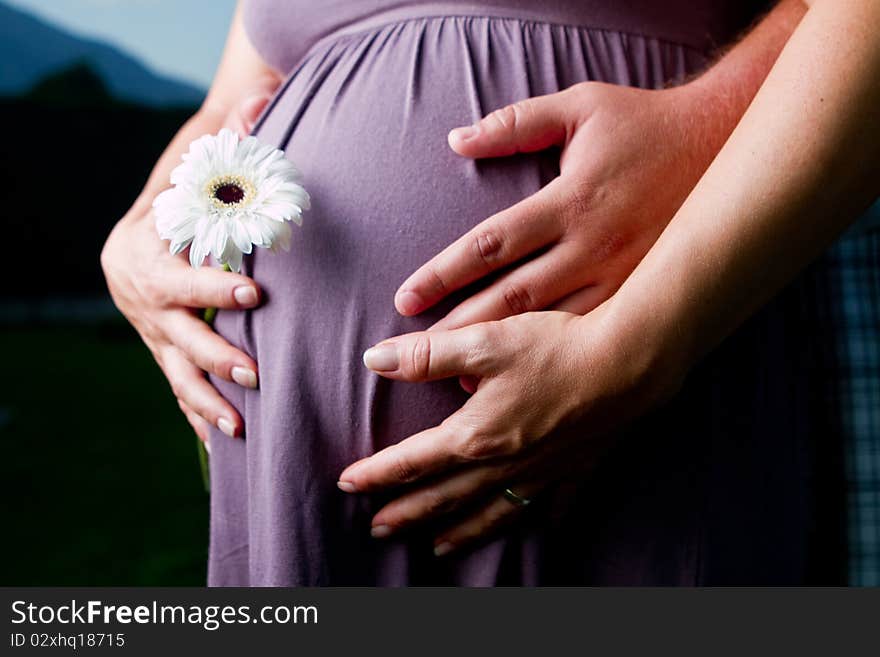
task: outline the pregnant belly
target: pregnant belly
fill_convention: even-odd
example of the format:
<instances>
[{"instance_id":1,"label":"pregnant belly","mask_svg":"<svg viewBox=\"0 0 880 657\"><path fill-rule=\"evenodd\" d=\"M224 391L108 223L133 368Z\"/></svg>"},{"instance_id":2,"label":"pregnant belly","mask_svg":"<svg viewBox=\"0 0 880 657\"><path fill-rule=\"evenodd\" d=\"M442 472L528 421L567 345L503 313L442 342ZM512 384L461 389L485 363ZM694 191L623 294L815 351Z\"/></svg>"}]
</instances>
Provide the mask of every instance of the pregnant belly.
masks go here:
<instances>
[{"instance_id":1,"label":"pregnant belly","mask_svg":"<svg viewBox=\"0 0 880 657\"><path fill-rule=\"evenodd\" d=\"M257 129L259 139L284 149L301 170L313 203L294 235L290 252L275 254L260 250L245 259L244 270L264 288L264 305L251 312L220 312L215 328L255 357L260 369L259 391L214 381L245 418L245 443L220 442L212 453L212 478L225 484L212 497L220 534L233 518L246 518L252 582L360 581L354 574L375 573L377 581L398 582L402 569L390 565L404 547L396 542L378 544L369 538L369 520L384 502L372 496L345 496L335 488L336 477L351 462L441 422L468 399L455 380L416 384L387 381L366 370L360 359L364 350L382 339L428 327L479 284L417 318L401 318L393 307L394 292L411 272L478 222L534 193L555 175L556 153L527 155L477 162L455 156L445 141L450 128L471 123L489 111L520 99L552 92L591 77L610 82L657 86L672 73L685 73L686 53L677 46L573 28L497 19L453 18L414 20L343 38L314 51L291 76ZM496 550L494 562L483 553L472 563L490 575L502 552ZM430 535L425 535L419 554L430 555ZM351 577L331 570L351 562Z\"/></svg>"},{"instance_id":2,"label":"pregnant belly","mask_svg":"<svg viewBox=\"0 0 880 657\"><path fill-rule=\"evenodd\" d=\"M454 40L430 58L414 43L378 44L375 37L340 44L309 60L288 82L256 132L261 141L282 147L301 170L313 203L301 229L295 230L290 252L274 254L260 250L245 261L245 269L265 290L266 303L255 312L221 315L217 329L249 350L260 365L261 389L251 405L241 403L249 440L276 441L294 434L299 448L326 455L329 470L437 423L461 406L465 398L455 381L417 385L387 382L368 372L361 362L362 351L383 338L425 328L442 316L462 295L417 318L400 318L393 306L394 291L412 271L475 224L537 190L554 175L554 156L521 156L477 163L453 154L445 138L450 128L474 121L481 113L530 94L530 90L508 79L478 79L463 55L467 45ZM416 36L391 30L388 39Z\"/></svg>"}]
</instances>

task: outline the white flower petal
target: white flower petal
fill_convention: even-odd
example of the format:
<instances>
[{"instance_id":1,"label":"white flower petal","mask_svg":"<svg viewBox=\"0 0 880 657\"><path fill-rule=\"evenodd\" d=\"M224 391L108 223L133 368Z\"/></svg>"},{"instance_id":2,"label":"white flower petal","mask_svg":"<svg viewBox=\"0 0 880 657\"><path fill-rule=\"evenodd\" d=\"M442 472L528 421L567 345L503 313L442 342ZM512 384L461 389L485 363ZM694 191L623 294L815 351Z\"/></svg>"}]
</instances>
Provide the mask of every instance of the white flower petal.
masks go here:
<instances>
[{"instance_id":1,"label":"white flower petal","mask_svg":"<svg viewBox=\"0 0 880 657\"><path fill-rule=\"evenodd\" d=\"M252 242L249 234L245 226L245 221L241 219L237 219L229 223L231 224L231 234L232 240L237 248L244 253L249 254L252 250Z\"/></svg>"},{"instance_id":2,"label":"white flower petal","mask_svg":"<svg viewBox=\"0 0 880 657\"><path fill-rule=\"evenodd\" d=\"M232 271L236 272L240 272L243 256L241 251L234 247L233 247L224 258L221 262L229 266Z\"/></svg>"},{"instance_id":3,"label":"white flower petal","mask_svg":"<svg viewBox=\"0 0 880 657\"><path fill-rule=\"evenodd\" d=\"M262 217L257 223L258 229L260 230L262 246L268 248L272 248L275 236L274 227L281 224L269 218Z\"/></svg>"},{"instance_id":4,"label":"white flower petal","mask_svg":"<svg viewBox=\"0 0 880 657\"><path fill-rule=\"evenodd\" d=\"M280 249L285 251L285 252L290 250L290 246L292 231L290 224L286 222L282 223L274 222L272 225L274 234L272 242L271 251L276 252Z\"/></svg>"},{"instance_id":5,"label":"white flower petal","mask_svg":"<svg viewBox=\"0 0 880 657\"><path fill-rule=\"evenodd\" d=\"M212 227L209 239L209 243L211 246L211 250L215 258L220 259L225 251L229 235L224 220L219 220L214 223Z\"/></svg>"},{"instance_id":6,"label":"white flower petal","mask_svg":"<svg viewBox=\"0 0 880 657\"><path fill-rule=\"evenodd\" d=\"M170 250L172 254L180 253L195 237L195 228L197 223L195 219L190 219L182 222L176 226L168 235L162 238L170 240Z\"/></svg>"},{"instance_id":7,"label":"white flower petal","mask_svg":"<svg viewBox=\"0 0 880 657\"><path fill-rule=\"evenodd\" d=\"M300 184L301 174L280 149L260 143L254 136L240 140L232 130L224 129L214 136L208 134L193 141L181 162L171 173L172 188L158 195L153 204L157 233L168 241L171 253L178 253L189 247L190 263L197 268L211 253L219 261L236 270L240 269L243 254L252 253L253 246L289 250L292 235L291 222L301 225L303 212L311 207L309 195ZM219 177L239 178L253 188L241 203L223 205L210 196L210 184Z\"/></svg>"},{"instance_id":8,"label":"white flower petal","mask_svg":"<svg viewBox=\"0 0 880 657\"><path fill-rule=\"evenodd\" d=\"M196 237L192 241L190 245L189 257L191 265L196 268L200 267L209 252L206 241L200 240Z\"/></svg>"},{"instance_id":9,"label":"white flower petal","mask_svg":"<svg viewBox=\"0 0 880 657\"><path fill-rule=\"evenodd\" d=\"M213 154L217 166L221 168L227 168L232 169L239 165L236 156L239 143L239 139L237 134L228 128L223 128L217 135Z\"/></svg>"}]
</instances>

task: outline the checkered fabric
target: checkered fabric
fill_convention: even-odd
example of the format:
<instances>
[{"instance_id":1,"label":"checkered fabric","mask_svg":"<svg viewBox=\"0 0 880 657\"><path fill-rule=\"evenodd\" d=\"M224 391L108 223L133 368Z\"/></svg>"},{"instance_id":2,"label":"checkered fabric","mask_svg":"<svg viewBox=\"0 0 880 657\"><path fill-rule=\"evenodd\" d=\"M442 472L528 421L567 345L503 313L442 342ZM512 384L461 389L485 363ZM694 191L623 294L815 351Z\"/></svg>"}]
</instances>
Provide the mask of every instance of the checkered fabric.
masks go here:
<instances>
[{"instance_id":1,"label":"checkered fabric","mask_svg":"<svg viewBox=\"0 0 880 657\"><path fill-rule=\"evenodd\" d=\"M844 475L846 490L848 581L852 586L880 586L880 230L877 226L880 210L879 202L869 214L831 248L822 264L827 277L831 326L828 335L832 336L831 372L826 372L828 384L837 387L829 396L830 426L842 439Z\"/></svg>"}]
</instances>

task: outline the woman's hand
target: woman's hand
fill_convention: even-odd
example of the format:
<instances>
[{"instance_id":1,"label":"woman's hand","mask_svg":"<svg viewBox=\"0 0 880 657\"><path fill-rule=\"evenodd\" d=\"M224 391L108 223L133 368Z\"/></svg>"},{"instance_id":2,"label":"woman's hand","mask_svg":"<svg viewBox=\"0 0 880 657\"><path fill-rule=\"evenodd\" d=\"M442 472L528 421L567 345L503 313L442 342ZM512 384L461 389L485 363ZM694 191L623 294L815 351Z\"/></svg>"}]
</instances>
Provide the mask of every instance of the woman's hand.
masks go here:
<instances>
[{"instance_id":1,"label":"woman's hand","mask_svg":"<svg viewBox=\"0 0 880 657\"><path fill-rule=\"evenodd\" d=\"M407 484L406 492L379 511L372 521L372 535L383 538L414 523L454 511L465 513L464 519L435 538L435 552L440 555L485 535L517 516L523 507L501 495L507 487L523 498L531 498L550 485L583 473L602 451L607 434L677 389L683 369L663 355L672 352L649 340L650 332L630 319L623 325L615 320L609 302L585 317L562 312L525 313L501 321L482 323L455 330L434 330L401 336L381 343L364 353L365 364L384 377L404 381L425 381L458 376L478 378L477 390L464 406L439 426L421 432L352 465L340 475L339 487L346 492L371 492ZM566 427L577 420L578 432L566 432Z\"/></svg>"},{"instance_id":2,"label":"woman's hand","mask_svg":"<svg viewBox=\"0 0 880 657\"><path fill-rule=\"evenodd\" d=\"M192 268L183 255L174 256L169 253L168 244L159 238L151 213L139 216L127 216L118 223L107 240L102 255L102 265L109 289L116 305L138 332L167 378L182 410L200 438L207 441L209 423L231 436L241 435L243 425L240 416L204 377L206 371L249 388L257 387L257 364L248 356L232 346L201 319L196 309L211 307L240 310L256 306L260 298L259 287L248 277L210 267Z\"/></svg>"},{"instance_id":3,"label":"woman's hand","mask_svg":"<svg viewBox=\"0 0 880 657\"><path fill-rule=\"evenodd\" d=\"M247 355L216 334L200 317L202 309L209 307L242 310L255 307L260 301L260 290L251 278L207 266L197 269L190 267L185 254L171 256L167 243L159 238L151 212L142 210L140 202L115 226L102 251L102 265L109 289L116 305L137 330L167 378L185 416L199 437L207 442L209 423L232 437L242 435L243 423L240 416L205 378L206 371L249 388L256 388L258 383L257 364ZM235 108L226 115L223 125L247 136L280 82L277 76L267 72L254 81Z\"/></svg>"},{"instance_id":4,"label":"woman's hand","mask_svg":"<svg viewBox=\"0 0 880 657\"><path fill-rule=\"evenodd\" d=\"M413 380L463 374L481 378L475 395L441 426L414 436L350 467L339 478L342 489L368 491L406 482L420 482L422 488L391 503L373 521L386 534L411 519L419 519L494 487L495 494L483 499L483 509L439 540L443 551L500 520L497 490L519 483L540 487L545 479L543 460L588 445L589 437L569 438L554 429L574 418L596 435L637 414L675 387L690 364L716 345L809 262L878 196L876 164L880 146L880 123L874 120L880 101L880 43L870 27L880 23L880 4L873 0L814 2L733 134L653 248L609 301L581 319L550 313L537 313L453 331L432 331L390 340L393 349L373 352L365 358L370 366L393 379ZM430 474L439 478L431 484L423 481ZM529 453L542 468L529 465ZM546 317L558 318L536 327Z\"/></svg>"}]
</instances>

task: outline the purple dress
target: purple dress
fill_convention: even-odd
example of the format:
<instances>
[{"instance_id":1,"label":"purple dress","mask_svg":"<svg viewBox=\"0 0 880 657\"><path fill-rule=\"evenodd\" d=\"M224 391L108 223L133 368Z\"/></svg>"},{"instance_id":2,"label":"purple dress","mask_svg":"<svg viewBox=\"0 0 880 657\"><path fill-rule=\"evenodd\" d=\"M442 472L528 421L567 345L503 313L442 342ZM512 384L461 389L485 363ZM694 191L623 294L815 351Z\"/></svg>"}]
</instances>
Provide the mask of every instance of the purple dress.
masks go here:
<instances>
[{"instance_id":1,"label":"purple dress","mask_svg":"<svg viewBox=\"0 0 880 657\"><path fill-rule=\"evenodd\" d=\"M381 542L369 537L370 518L389 498L343 494L336 487L337 476L348 464L443 420L463 404L466 396L454 380L424 384L390 383L362 366L362 351L386 337L424 328L443 316L462 296L416 318L399 317L391 302L397 286L422 263L481 220L535 192L557 173L554 153L476 162L456 156L447 146L446 133L508 103L591 79L653 89L704 68L712 51L747 26L764 3L739 0L567 0L474 2L247 0L244 19L251 40L267 62L289 75L254 132L261 140L284 149L302 171L314 203L288 254L254 253L243 269L264 287L267 302L254 312L220 312L216 330L251 354L260 365L261 387L256 392L214 381L246 421L245 441L212 434L210 585L451 585L795 583L803 576L806 523L799 393L790 386L791 373L774 365L796 346L780 349L773 311L748 325L698 371L676 400L631 429L575 498L567 515L551 520L540 504L504 535L455 556L438 559L432 555L432 533L422 528Z\"/></svg>"}]
</instances>

